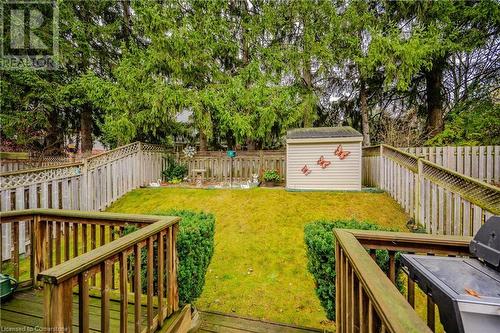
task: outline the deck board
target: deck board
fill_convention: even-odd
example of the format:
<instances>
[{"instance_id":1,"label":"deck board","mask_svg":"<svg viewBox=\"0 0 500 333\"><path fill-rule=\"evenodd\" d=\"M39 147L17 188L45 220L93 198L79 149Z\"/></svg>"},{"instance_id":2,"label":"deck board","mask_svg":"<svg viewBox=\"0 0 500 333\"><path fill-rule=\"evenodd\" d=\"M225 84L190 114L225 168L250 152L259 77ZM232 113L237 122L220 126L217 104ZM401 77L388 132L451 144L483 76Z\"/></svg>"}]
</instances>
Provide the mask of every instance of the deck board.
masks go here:
<instances>
[{"instance_id":1,"label":"deck board","mask_svg":"<svg viewBox=\"0 0 500 333\"><path fill-rule=\"evenodd\" d=\"M43 290L32 290L16 292L11 299L1 304L0 309L0 325L2 328L27 327L43 327ZM95 297L90 297L89 306L89 324L91 332L100 332L100 299ZM110 328L113 332L119 330L120 323L119 302L111 299L110 304ZM78 296L74 295L72 304L73 310L73 331L78 332ZM129 303L128 310L128 316L127 320L128 332L134 332L134 305ZM145 305L141 314L143 327L146 327L146 314ZM158 313L155 310L154 314Z\"/></svg>"},{"instance_id":2,"label":"deck board","mask_svg":"<svg viewBox=\"0 0 500 333\"><path fill-rule=\"evenodd\" d=\"M201 326L198 332L211 333L225 332L226 333L272 333L276 332L291 333L303 333L322 332L322 330L291 325L264 321L257 319L222 313L205 311L200 313L201 319ZM29 327L34 328L43 326L43 290L31 290L16 292L13 298L2 304L0 308L0 325L2 329L11 328ZM96 333L100 332L100 299L96 297L90 297L89 304L89 320L90 332ZM120 315L119 311L120 305L118 301L110 300L110 328L111 332L115 332L119 330L120 322ZM78 333L78 296L74 295L72 304L73 310L73 331ZM128 311L128 332L134 332L134 308L133 304L129 304ZM143 305L142 318L143 327L146 327L146 309Z\"/></svg>"},{"instance_id":3,"label":"deck board","mask_svg":"<svg viewBox=\"0 0 500 333\"><path fill-rule=\"evenodd\" d=\"M201 325L198 332L213 332L236 333L272 333L276 332L291 333L301 333L324 332L320 329L303 327L281 323L263 321L258 319L239 316L238 315L215 312L202 311L200 314L201 318Z\"/></svg>"}]
</instances>

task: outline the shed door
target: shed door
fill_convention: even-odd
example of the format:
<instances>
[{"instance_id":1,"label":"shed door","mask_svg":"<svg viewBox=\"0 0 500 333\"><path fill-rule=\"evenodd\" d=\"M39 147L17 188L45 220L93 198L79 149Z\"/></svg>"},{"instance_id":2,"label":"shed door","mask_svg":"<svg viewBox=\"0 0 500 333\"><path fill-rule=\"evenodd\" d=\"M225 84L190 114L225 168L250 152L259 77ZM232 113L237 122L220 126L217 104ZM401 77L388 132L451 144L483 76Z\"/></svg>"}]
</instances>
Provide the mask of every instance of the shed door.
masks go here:
<instances>
[{"instance_id":1,"label":"shed door","mask_svg":"<svg viewBox=\"0 0 500 333\"><path fill-rule=\"evenodd\" d=\"M337 190L361 190L361 142L342 142L344 143L294 143L288 144L287 151L287 187L290 189L314 189ZM334 154L339 144L341 144L344 151L349 151L350 153L346 158L342 160ZM324 169L316 163L320 158L323 155L325 160L332 163ZM305 165L311 172L306 176L302 170Z\"/></svg>"}]
</instances>

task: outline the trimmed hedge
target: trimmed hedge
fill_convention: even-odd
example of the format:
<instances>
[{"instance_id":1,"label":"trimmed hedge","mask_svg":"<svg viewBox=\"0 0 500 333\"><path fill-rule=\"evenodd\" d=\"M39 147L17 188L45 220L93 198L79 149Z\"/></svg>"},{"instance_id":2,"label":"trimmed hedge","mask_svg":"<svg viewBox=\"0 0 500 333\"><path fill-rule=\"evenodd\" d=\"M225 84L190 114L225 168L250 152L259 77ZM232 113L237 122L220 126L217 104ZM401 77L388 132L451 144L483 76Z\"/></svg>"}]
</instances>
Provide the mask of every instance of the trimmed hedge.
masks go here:
<instances>
[{"instance_id":1,"label":"trimmed hedge","mask_svg":"<svg viewBox=\"0 0 500 333\"><path fill-rule=\"evenodd\" d=\"M317 221L310 223L305 226L305 240L308 262L308 270L314 277L316 288L316 292L321 304L325 310L328 319L335 320L335 278L336 274L335 267L335 241L333 233L333 229L337 228L348 229L373 230L378 230L393 231L389 229L384 229L374 224L352 220L338 220L336 221ZM383 271L387 273L389 268L389 259L388 252L384 250L376 250L376 261ZM399 279L400 272L399 255L396 255L396 273L398 277L398 287L401 291L402 283Z\"/></svg>"},{"instance_id":2,"label":"trimmed hedge","mask_svg":"<svg viewBox=\"0 0 500 333\"><path fill-rule=\"evenodd\" d=\"M178 268L177 277L179 293L179 301L181 305L191 303L201 295L205 282L205 276L212 257L214 250L215 218L213 214L183 210L171 210L164 212L156 212L155 215L170 216L178 216L182 218L180 222L176 245L179 263ZM142 289L145 294L147 288L146 269L148 260L147 253L144 248L141 252L141 273ZM133 255L129 256L130 277L134 276L134 269L133 265L134 261ZM125 228L125 234L138 230L137 226L130 225ZM155 242L153 260L157 262L157 246ZM154 280L154 290L157 290L157 275L155 271Z\"/></svg>"},{"instance_id":3,"label":"trimmed hedge","mask_svg":"<svg viewBox=\"0 0 500 333\"><path fill-rule=\"evenodd\" d=\"M189 210L173 210L163 213L157 213L156 215L178 216L182 218L179 229L176 246L179 260L178 272L179 300L181 305L191 303L201 295L205 282L205 276L214 252L215 216L209 213L188 211Z\"/></svg>"}]
</instances>

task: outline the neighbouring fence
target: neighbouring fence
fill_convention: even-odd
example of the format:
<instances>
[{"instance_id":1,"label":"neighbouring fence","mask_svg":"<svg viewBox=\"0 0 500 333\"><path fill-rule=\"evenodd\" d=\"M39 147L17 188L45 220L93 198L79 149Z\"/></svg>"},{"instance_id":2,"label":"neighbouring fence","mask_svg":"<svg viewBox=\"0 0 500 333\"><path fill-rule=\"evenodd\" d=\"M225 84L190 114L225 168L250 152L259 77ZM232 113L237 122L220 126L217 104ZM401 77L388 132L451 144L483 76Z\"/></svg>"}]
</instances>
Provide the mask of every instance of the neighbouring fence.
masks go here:
<instances>
[{"instance_id":1,"label":"neighbouring fence","mask_svg":"<svg viewBox=\"0 0 500 333\"><path fill-rule=\"evenodd\" d=\"M490 215L500 215L500 188L494 186L446 168L428 160L387 145L363 148L363 185L368 186L375 186L387 191L417 223L423 225L427 232L434 234L455 235L473 235Z\"/></svg>"},{"instance_id":2,"label":"neighbouring fence","mask_svg":"<svg viewBox=\"0 0 500 333\"><path fill-rule=\"evenodd\" d=\"M416 156L421 157L449 169L456 171L460 173L480 180L489 183L500 184L500 146L492 146L456 147L448 146L446 147L414 147L400 148L404 151Z\"/></svg>"},{"instance_id":3,"label":"neighbouring fence","mask_svg":"<svg viewBox=\"0 0 500 333\"><path fill-rule=\"evenodd\" d=\"M12 172L29 169L53 166L78 162L81 162L81 158L77 157L57 156L31 156L27 153L0 153L0 172L3 173L8 172Z\"/></svg>"},{"instance_id":4,"label":"neighbouring fence","mask_svg":"<svg viewBox=\"0 0 500 333\"><path fill-rule=\"evenodd\" d=\"M129 191L156 180L160 178L164 163L163 148L159 146L137 142L88 158L81 162L52 167L5 173L0 173L0 211L5 211L44 208L67 209L89 211L103 210L120 197ZM10 226L4 225L2 231L2 252L4 260L9 258L12 247L9 236L12 231L6 229ZM29 244L29 239L25 236L28 232L26 224L21 223L19 227L21 253L25 252L24 247Z\"/></svg>"},{"instance_id":5,"label":"neighbouring fence","mask_svg":"<svg viewBox=\"0 0 500 333\"><path fill-rule=\"evenodd\" d=\"M277 170L281 177L285 179L286 167L286 152L282 150L276 151L247 151L237 152L237 156L233 159L227 157L226 152L199 152L193 158L181 157L180 162L187 165L189 177L193 177L195 170L204 170L204 176L205 180L215 182L226 182L230 181L231 173L232 168L232 177L233 181L244 181L251 180L254 173L259 175L266 170Z\"/></svg>"}]
</instances>

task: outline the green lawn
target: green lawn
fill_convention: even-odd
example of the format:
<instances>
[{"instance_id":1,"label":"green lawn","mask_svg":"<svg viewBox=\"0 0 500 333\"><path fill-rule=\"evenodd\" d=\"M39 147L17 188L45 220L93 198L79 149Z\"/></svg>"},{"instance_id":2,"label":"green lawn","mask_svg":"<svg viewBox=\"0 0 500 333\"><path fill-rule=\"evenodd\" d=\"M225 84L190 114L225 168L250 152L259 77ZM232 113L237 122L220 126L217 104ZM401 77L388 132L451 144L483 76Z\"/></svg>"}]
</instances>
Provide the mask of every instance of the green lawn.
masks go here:
<instances>
[{"instance_id":1,"label":"green lawn","mask_svg":"<svg viewBox=\"0 0 500 333\"><path fill-rule=\"evenodd\" d=\"M199 308L234 313L269 320L315 327L330 326L315 294L312 276L308 273L303 230L305 223L319 219L355 219L373 222L383 226L404 230L408 218L399 205L384 193L324 192L289 192L279 189L228 190L214 190L157 188L159 189L141 189L133 191L116 202L108 211L127 213L148 213L175 208L210 212L216 215L215 253L210 266L203 294L196 304Z\"/></svg>"}]
</instances>

